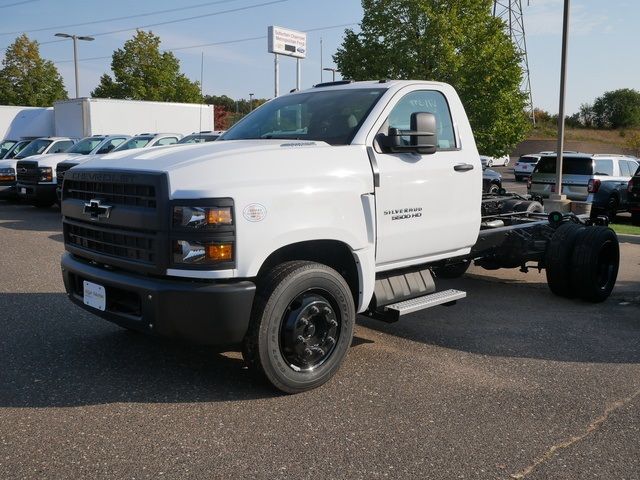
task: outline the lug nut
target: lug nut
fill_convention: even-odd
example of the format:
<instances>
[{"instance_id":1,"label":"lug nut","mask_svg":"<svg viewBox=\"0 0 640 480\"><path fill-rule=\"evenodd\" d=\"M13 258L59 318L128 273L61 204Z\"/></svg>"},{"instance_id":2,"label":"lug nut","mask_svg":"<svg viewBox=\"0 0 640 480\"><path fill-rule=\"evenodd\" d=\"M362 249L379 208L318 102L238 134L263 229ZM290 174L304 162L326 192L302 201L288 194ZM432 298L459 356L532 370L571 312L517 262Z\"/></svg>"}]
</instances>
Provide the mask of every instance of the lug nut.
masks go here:
<instances>
[{"instance_id":1,"label":"lug nut","mask_svg":"<svg viewBox=\"0 0 640 480\"><path fill-rule=\"evenodd\" d=\"M310 307L309 312L312 314L310 315L315 315L319 313L319 311L318 307L314 305L315 306Z\"/></svg>"},{"instance_id":2,"label":"lug nut","mask_svg":"<svg viewBox=\"0 0 640 480\"><path fill-rule=\"evenodd\" d=\"M303 336L301 335L299 335L296 339L297 343L304 343L305 340Z\"/></svg>"},{"instance_id":3,"label":"lug nut","mask_svg":"<svg viewBox=\"0 0 640 480\"><path fill-rule=\"evenodd\" d=\"M313 353L311 349L310 348L306 348L304 351L304 355L307 357L313 356L312 355Z\"/></svg>"},{"instance_id":4,"label":"lug nut","mask_svg":"<svg viewBox=\"0 0 640 480\"><path fill-rule=\"evenodd\" d=\"M309 322L306 318L302 317L304 318L300 318L298 322L297 327L300 328L307 326Z\"/></svg>"}]
</instances>

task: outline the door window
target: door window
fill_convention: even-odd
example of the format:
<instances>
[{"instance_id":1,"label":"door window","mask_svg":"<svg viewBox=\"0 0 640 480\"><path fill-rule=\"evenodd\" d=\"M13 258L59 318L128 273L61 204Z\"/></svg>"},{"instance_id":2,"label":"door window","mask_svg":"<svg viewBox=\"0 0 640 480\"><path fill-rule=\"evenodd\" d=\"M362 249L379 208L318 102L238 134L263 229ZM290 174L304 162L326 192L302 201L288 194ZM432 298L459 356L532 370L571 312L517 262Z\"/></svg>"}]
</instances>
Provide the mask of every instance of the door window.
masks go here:
<instances>
[{"instance_id":1,"label":"door window","mask_svg":"<svg viewBox=\"0 0 640 480\"><path fill-rule=\"evenodd\" d=\"M448 104L443 94L437 91L415 91L406 95L398 102L389 115L386 128L396 128L402 130L410 130L410 121L412 113L426 112L434 114L436 118L436 122L438 145L438 150L450 150L456 148L455 137L451 115ZM409 137L403 137L403 141L409 144Z\"/></svg>"},{"instance_id":2,"label":"door window","mask_svg":"<svg viewBox=\"0 0 640 480\"><path fill-rule=\"evenodd\" d=\"M600 175L613 176L613 160L595 160L594 167L594 175Z\"/></svg>"},{"instance_id":3,"label":"door window","mask_svg":"<svg viewBox=\"0 0 640 480\"><path fill-rule=\"evenodd\" d=\"M96 153L99 154L105 154L110 152L125 141L125 138L113 138L105 143Z\"/></svg>"},{"instance_id":4,"label":"door window","mask_svg":"<svg viewBox=\"0 0 640 480\"><path fill-rule=\"evenodd\" d=\"M54 144L48 153L59 153L64 152L72 146L75 144L71 141L59 141Z\"/></svg>"},{"instance_id":5,"label":"door window","mask_svg":"<svg viewBox=\"0 0 640 480\"><path fill-rule=\"evenodd\" d=\"M178 140L177 137L167 137L160 139L156 144L157 146L170 145L177 143Z\"/></svg>"}]
</instances>

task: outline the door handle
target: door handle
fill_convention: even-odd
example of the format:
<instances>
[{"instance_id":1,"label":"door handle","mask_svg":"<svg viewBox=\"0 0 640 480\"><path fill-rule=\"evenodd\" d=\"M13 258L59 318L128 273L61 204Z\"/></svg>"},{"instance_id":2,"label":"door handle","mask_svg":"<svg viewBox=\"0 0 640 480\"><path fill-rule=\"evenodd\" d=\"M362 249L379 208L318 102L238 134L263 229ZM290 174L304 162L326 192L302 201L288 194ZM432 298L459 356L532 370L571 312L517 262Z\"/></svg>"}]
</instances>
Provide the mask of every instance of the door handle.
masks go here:
<instances>
[{"instance_id":1,"label":"door handle","mask_svg":"<svg viewBox=\"0 0 640 480\"><path fill-rule=\"evenodd\" d=\"M457 171L464 172L472 170L475 167L471 164L463 163L462 164L458 164L454 166L454 170Z\"/></svg>"}]
</instances>

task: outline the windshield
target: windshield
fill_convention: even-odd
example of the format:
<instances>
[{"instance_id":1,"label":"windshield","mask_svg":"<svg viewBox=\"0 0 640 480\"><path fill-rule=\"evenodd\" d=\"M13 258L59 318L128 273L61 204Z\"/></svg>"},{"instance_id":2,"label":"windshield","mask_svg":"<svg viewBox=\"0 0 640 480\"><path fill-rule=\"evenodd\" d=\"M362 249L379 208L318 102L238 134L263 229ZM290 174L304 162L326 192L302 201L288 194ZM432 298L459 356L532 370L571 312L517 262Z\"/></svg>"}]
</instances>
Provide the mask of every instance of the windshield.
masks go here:
<instances>
[{"instance_id":1,"label":"windshield","mask_svg":"<svg viewBox=\"0 0 640 480\"><path fill-rule=\"evenodd\" d=\"M15 157L17 155L32 141L28 140L25 140L27 141L21 141L14 145L9 151L4 158L7 159L11 159Z\"/></svg>"},{"instance_id":2,"label":"windshield","mask_svg":"<svg viewBox=\"0 0 640 480\"><path fill-rule=\"evenodd\" d=\"M198 134L194 134L186 136L176 143L181 144L188 144L199 143L210 142L216 140L220 135L214 135L210 134L206 135Z\"/></svg>"},{"instance_id":3,"label":"windshield","mask_svg":"<svg viewBox=\"0 0 640 480\"><path fill-rule=\"evenodd\" d=\"M350 143L367 115L386 90L382 89L337 89L288 95L271 100L247 116L225 133L219 140L270 139L314 140L321 141L334 145L345 145Z\"/></svg>"},{"instance_id":4,"label":"windshield","mask_svg":"<svg viewBox=\"0 0 640 480\"><path fill-rule=\"evenodd\" d=\"M84 155L88 155L103 141L105 137L89 137L82 140L67 150L67 153L72 153Z\"/></svg>"},{"instance_id":5,"label":"windshield","mask_svg":"<svg viewBox=\"0 0 640 480\"><path fill-rule=\"evenodd\" d=\"M13 145L15 145L16 141L10 140L5 140L1 142L0 143L0 158L2 158L6 155Z\"/></svg>"},{"instance_id":6,"label":"windshield","mask_svg":"<svg viewBox=\"0 0 640 480\"><path fill-rule=\"evenodd\" d=\"M152 136L145 136L141 137L135 137L125 142L121 145L112 151L122 151L132 149L142 148L146 146L153 138Z\"/></svg>"},{"instance_id":7,"label":"windshield","mask_svg":"<svg viewBox=\"0 0 640 480\"><path fill-rule=\"evenodd\" d=\"M570 175L586 175L591 176L593 173L593 162L591 157L563 157L563 164L562 173ZM556 174L556 156L552 157L543 157L538 163L535 171L539 173Z\"/></svg>"},{"instance_id":8,"label":"windshield","mask_svg":"<svg viewBox=\"0 0 640 480\"><path fill-rule=\"evenodd\" d=\"M52 140L44 139L37 139L33 141L18 154L15 158L25 158L34 155L40 154L44 152L52 142Z\"/></svg>"}]
</instances>

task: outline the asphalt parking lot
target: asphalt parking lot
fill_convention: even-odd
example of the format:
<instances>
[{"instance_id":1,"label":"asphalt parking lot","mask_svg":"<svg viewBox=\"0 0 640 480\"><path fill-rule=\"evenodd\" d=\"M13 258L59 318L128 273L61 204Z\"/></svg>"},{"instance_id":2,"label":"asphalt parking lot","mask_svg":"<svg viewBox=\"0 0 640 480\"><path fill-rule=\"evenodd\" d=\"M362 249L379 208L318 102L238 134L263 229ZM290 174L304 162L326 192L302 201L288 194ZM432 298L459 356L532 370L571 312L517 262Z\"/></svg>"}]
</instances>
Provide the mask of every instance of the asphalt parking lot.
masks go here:
<instances>
[{"instance_id":1,"label":"asphalt parking lot","mask_svg":"<svg viewBox=\"0 0 640 480\"><path fill-rule=\"evenodd\" d=\"M0 478L319 478L640 479L640 244L623 243L622 256L625 266L612 299L597 305L555 298L536 277L528 284L507 273L496 279L474 269L464 279L442 284L467 290L469 298L450 308L441 307L420 312L391 326L361 318L345 365L331 382L320 389L295 396L282 396L250 376L236 353L219 354L208 349L130 333L76 308L64 296L58 261L63 249L59 212L0 202L0 242L3 254L0 266Z\"/></svg>"}]
</instances>

